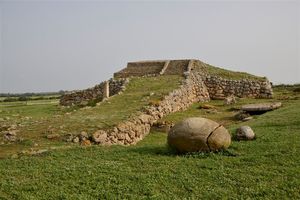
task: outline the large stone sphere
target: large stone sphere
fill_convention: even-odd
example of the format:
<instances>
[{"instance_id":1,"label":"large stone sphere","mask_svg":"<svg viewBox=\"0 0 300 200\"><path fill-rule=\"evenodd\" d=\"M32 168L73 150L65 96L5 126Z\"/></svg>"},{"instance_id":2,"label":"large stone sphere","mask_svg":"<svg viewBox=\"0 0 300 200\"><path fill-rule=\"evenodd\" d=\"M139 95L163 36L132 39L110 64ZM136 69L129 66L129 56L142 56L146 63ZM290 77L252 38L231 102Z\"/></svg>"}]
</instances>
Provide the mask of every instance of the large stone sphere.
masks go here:
<instances>
[{"instance_id":1,"label":"large stone sphere","mask_svg":"<svg viewBox=\"0 0 300 200\"><path fill-rule=\"evenodd\" d=\"M215 151L228 148L231 142L231 136L227 130L223 126L218 124L218 123L208 119L204 118L192 117L194 118L188 118L176 124L170 130L168 134L168 138L167 138L169 146L176 149L178 151L183 153L190 152L194 152L201 151L205 152L210 151Z\"/></svg>"}]
</instances>

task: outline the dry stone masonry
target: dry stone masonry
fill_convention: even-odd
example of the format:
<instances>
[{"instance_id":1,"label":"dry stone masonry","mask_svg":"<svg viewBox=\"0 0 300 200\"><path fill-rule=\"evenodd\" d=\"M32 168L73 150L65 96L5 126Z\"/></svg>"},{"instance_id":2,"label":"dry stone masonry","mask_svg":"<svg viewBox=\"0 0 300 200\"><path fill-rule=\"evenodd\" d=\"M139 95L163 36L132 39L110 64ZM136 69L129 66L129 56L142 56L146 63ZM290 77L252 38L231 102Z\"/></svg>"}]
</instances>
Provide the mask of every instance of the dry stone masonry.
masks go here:
<instances>
[{"instance_id":1,"label":"dry stone masonry","mask_svg":"<svg viewBox=\"0 0 300 200\"><path fill-rule=\"evenodd\" d=\"M62 96L60 100L60 105L67 106L79 105L84 106L88 104L89 102L93 100L98 101L102 101L103 99L113 95L117 94L122 91L125 90L125 85L130 81L126 78L122 78L120 79L110 79L109 81L105 81L91 88L86 89L84 90L74 91L69 93Z\"/></svg>"},{"instance_id":2,"label":"dry stone masonry","mask_svg":"<svg viewBox=\"0 0 300 200\"><path fill-rule=\"evenodd\" d=\"M239 97L252 97L267 98L271 98L272 96L272 90L270 82L267 80L250 80L246 79L240 80L230 80L215 76L210 75L206 75L204 79L205 84L207 87L209 91L210 97L213 99L223 99L228 96L233 95Z\"/></svg>"},{"instance_id":3,"label":"dry stone masonry","mask_svg":"<svg viewBox=\"0 0 300 200\"><path fill-rule=\"evenodd\" d=\"M213 99L223 99L229 96L271 98L272 96L272 90L271 83L266 79L253 79L232 80L223 78L209 73L205 67L206 64L198 60L168 60L164 61L155 61L129 62L126 68L114 74L114 79L109 80L108 83L109 88L105 87L105 82L99 84L92 88L85 90L78 91L62 96L60 103L63 105L85 105L88 101L97 99L101 101L104 97L104 90L109 90L109 96L115 95L124 90L126 84L132 76L141 76L180 75L186 77L179 88L171 92L162 99L157 105L153 105L138 113L133 117L120 123L111 129L105 130L99 130L94 133L92 138L94 143L106 145L117 144L128 145L135 144L146 136L150 131L150 127L159 119L171 113L187 109L191 105L196 102L204 102Z\"/></svg>"}]
</instances>

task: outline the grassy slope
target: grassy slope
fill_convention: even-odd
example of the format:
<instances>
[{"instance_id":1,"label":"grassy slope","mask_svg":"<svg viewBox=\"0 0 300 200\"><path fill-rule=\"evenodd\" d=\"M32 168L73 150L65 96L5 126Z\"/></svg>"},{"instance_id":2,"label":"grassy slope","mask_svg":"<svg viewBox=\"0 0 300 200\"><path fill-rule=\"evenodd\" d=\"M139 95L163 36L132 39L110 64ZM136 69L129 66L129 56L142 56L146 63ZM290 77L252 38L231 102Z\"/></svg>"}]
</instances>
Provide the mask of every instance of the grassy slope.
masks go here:
<instances>
[{"instance_id":1,"label":"grassy slope","mask_svg":"<svg viewBox=\"0 0 300 200\"><path fill-rule=\"evenodd\" d=\"M219 76L226 79L240 80L243 79L262 80L266 79L264 78L266 77L261 77L257 76L244 72L237 72L217 67L205 63L204 62L202 66L204 67L204 68L209 74Z\"/></svg>"},{"instance_id":2,"label":"grassy slope","mask_svg":"<svg viewBox=\"0 0 300 200\"><path fill-rule=\"evenodd\" d=\"M300 162L299 158L300 144L300 102L299 96L294 100L284 100L284 107L257 117L252 121L243 123L251 126L257 135L257 140L246 142L233 141L228 151L216 153L198 153L186 155L174 155L166 146L166 134L154 132L136 146L126 147L117 146L109 147L94 146L89 148L78 147L67 150L56 151L33 157L22 157L18 159L8 159L0 160L0 197L15 199L80 199L115 198L146 199L150 198L157 199L181 199L186 198L201 199L300 199ZM169 120L179 120L184 117L191 116L202 116L204 111L197 109L197 103L189 110L169 116ZM221 108L220 101L214 101L210 103L218 106L219 114L212 115L216 121L234 121L226 115L231 112L230 107ZM232 133L239 124L228 125L227 126ZM244 99L239 104L255 101ZM279 91L277 97L280 98L284 91Z\"/></svg>"},{"instance_id":3,"label":"grassy slope","mask_svg":"<svg viewBox=\"0 0 300 200\"><path fill-rule=\"evenodd\" d=\"M57 141L50 141L44 138L46 135L52 133L57 133L63 135L67 133L79 133L82 131L86 131L91 134L98 129L108 128L129 117L136 112L142 109L143 106L148 105L151 101L159 99L173 90L179 87L182 78L178 76L163 76L159 77L137 78L132 79L127 86L126 91L119 95L111 97L108 101L102 102L100 106L89 108L77 109L79 108L72 108L62 109L57 105L58 101L51 100L37 101L22 102L0 103L0 118L10 117L8 121L0 123L19 124L23 125L17 129L21 131L17 134L26 141L17 144L1 145L2 150L0 153L0 157L2 157L9 153L14 153L23 149L29 149L35 142L40 146L37 148L44 148L53 145L62 145L62 143ZM0 137L0 142L1 144L2 137ZM26 117L31 117L30 119L26 119ZM46 132L47 130L51 130L51 132ZM153 95L148 95L153 92Z\"/></svg>"}]
</instances>

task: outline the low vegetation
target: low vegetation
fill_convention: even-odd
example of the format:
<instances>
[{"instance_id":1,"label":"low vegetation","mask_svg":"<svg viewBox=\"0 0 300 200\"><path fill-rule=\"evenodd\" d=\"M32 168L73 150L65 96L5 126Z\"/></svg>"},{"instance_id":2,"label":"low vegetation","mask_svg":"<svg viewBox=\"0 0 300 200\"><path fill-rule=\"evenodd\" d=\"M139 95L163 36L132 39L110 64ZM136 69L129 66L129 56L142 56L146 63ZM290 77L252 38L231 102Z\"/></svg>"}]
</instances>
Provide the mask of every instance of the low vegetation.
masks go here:
<instances>
[{"instance_id":1,"label":"low vegetation","mask_svg":"<svg viewBox=\"0 0 300 200\"><path fill-rule=\"evenodd\" d=\"M209 74L219 76L226 79L240 80L243 79L261 80L265 80L267 78L265 77L261 77L257 76L244 72L237 72L217 67L207 64L205 64L205 69Z\"/></svg>"}]
</instances>

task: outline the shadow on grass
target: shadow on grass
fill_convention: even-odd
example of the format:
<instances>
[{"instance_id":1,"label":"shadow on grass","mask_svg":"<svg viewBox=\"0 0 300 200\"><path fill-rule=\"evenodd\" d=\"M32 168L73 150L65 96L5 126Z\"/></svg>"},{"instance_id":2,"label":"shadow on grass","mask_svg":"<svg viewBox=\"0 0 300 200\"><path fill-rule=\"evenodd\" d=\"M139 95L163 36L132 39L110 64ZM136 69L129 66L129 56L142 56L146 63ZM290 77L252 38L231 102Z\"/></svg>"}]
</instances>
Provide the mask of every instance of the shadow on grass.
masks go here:
<instances>
[{"instance_id":1,"label":"shadow on grass","mask_svg":"<svg viewBox=\"0 0 300 200\"><path fill-rule=\"evenodd\" d=\"M132 152L144 155L163 156L175 157L176 156L188 158L201 158L199 159L208 158L214 156L219 156L234 157L238 156L238 154L231 150L223 150L212 152L195 152L185 153L181 153L170 147L166 145L167 146L147 146L137 147L130 149L126 150L129 152Z\"/></svg>"}]
</instances>

